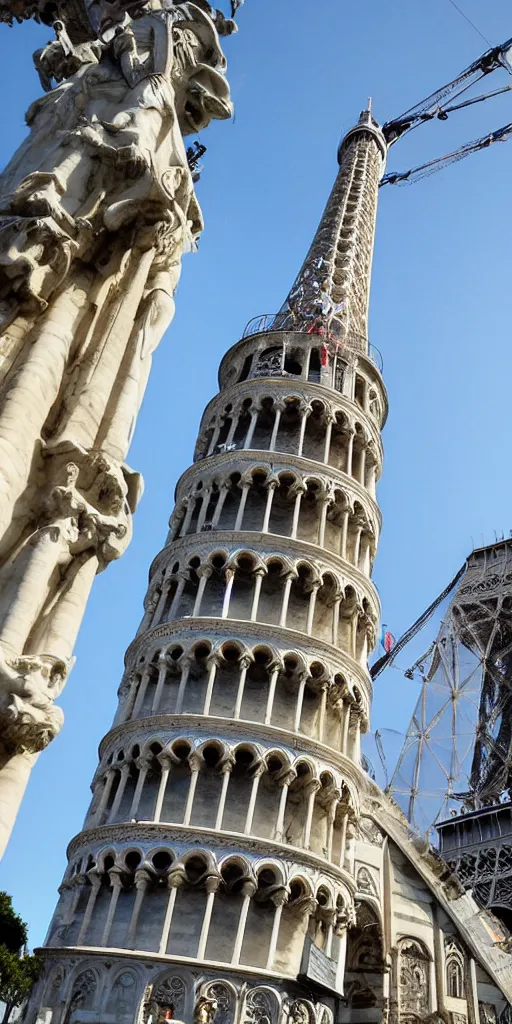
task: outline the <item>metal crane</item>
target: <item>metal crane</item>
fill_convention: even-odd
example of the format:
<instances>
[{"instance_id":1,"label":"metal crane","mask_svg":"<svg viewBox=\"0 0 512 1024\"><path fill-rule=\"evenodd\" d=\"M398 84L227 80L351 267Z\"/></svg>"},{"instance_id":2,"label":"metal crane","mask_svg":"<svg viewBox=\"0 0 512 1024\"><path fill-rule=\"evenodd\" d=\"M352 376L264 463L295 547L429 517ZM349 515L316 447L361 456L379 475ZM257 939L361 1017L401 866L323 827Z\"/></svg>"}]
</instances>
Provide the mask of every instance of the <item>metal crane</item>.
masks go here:
<instances>
[{"instance_id":1,"label":"metal crane","mask_svg":"<svg viewBox=\"0 0 512 1024\"><path fill-rule=\"evenodd\" d=\"M454 79L399 116L385 123L382 129L389 147L419 126L433 120L447 120L451 113L488 100L512 90L512 82L495 90L455 102L480 81L496 70L504 69L512 76L512 38L488 50L466 68ZM512 122L445 155L403 172L390 172L383 177L381 184L410 184L470 155L499 141L505 141L512 136Z\"/></svg>"}]
</instances>

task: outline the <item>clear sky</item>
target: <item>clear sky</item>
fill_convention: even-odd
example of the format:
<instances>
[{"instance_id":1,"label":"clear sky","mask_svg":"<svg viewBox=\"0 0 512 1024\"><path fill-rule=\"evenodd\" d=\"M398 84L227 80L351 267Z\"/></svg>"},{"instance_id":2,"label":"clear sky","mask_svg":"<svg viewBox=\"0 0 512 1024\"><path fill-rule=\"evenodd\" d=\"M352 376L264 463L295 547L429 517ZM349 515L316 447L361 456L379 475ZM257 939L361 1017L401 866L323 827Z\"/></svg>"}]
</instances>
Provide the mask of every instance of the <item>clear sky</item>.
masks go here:
<instances>
[{"instance_id":1,"label":"clear sky","mask_svg":"<svg viewBox=\"0 0 512 1024\"><path fill-rule=\"evenodd\" d=\"M97 745L112 721L125 650L139 624L149 565L164 541L176 480L190 462L203 406L217 390L216 372L222 353L238 339L247 320L259 313L277 311L303 258L336 172L336 150L341 131L348 130L371 94L375 116L382 121L397 115L451 78L487 47L447 0L361 0L353 4L339 0L247 0L239 15L240 33L226 42L236 122L214 124L202 137L209 147L199 193L207 225L198 255L186 256L176 318L157 353L129 460L145 476L146 490L135 520L135 538L122 560L97 579L76 649L77 663L61 701L67 719L62 732L37 763L10 845L0 869L0 886L12 894L16 908L29 923L31 946L42 942L65 866L65 846L81 827L97 762ZM379 495L385 522L375 574L388 627L398 636L451 578L471 548L512 527L510 460L511 359L508 314L511 268L510 174L512 145L499 144L411 187L382 189L373 278L370 338L382 352L391 413L384 434L386 460ZM3 110L0 156L3 164L24 136L24 111L40 91L30 54L48 38L48 29L25 25L1 29L0 93ZM439 123L429 124L392 149L388 168L403 170L512 121L512 96L505 96ZM398 672L388 672L376 684L373 725L406 729L416 693ZM459 0L466 12L494 44L512 36L509 0ZM494 74L487 88L507 83L506 71Z\"/></svg>"}]
</instances>

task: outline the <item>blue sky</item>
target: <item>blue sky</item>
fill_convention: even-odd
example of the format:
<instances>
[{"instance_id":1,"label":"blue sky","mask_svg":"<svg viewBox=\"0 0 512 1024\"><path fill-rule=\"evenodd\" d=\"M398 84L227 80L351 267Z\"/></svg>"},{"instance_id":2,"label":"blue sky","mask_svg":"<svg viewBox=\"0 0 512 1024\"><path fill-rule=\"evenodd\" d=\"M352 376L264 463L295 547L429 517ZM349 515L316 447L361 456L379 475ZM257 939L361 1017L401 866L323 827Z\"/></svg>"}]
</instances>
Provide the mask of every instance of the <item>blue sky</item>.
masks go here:
<instances>
[{"instance_id":1,"label":"blue sky","mask_svg":"<svg viewBox=\"0 0 512 1024\"><path fill-rule=\"evenodd\" d=\"M29 923L31 946L42 942L65 865L65 845L80 828L89 799L89 785L97 763L97 745L112 721L125 650L140 620L149 564L164 541L176 480L190 462L202 409L216 390L216 370L221 357L254 315L278 310L302 260L336 173L336 151L340 133L350 127L371 94L375 116L382 121L397 115L449 79L487 47L447 0L398 0L385 4L364 0L352 5L340 0L248 0L239 15L240 33L228 40L229 76L236 107L236 122L214 124L203 137L209 147L199 193L207 225L198 255L186 256L175 321L158 350L129 460L144 476L147 488L135 520L135 537L124 558L96 581L76 650L77 663L61 702L66 716L65 729L37 763L7 854L0 868L0 886L12 893L16 908ZM383 353L391 413L384 434L386 461L379 494L385 525L375 572L387 624L398 636L451 578L471 548L512 527L510 461L511 358L509 325L511 144L498 145L410 188L385 188L381 194L371 305L371 340ZM28 25L1 29L0 93L3 106L0 158L4 164L24 136L24 110L40 92L30 53L48 38L48 30ZM406 169L512 120L512 97L507 96L421 129L392 149L388 169ZM376 684L373 725L405 730L416 694L398 672L387 672ZM494 44L512 35L512 18L507 0L484 6L476 0L461 0L466 11ZM505 71L492 77L492 86L507 83Z\"/></svg>"}]
</instances>

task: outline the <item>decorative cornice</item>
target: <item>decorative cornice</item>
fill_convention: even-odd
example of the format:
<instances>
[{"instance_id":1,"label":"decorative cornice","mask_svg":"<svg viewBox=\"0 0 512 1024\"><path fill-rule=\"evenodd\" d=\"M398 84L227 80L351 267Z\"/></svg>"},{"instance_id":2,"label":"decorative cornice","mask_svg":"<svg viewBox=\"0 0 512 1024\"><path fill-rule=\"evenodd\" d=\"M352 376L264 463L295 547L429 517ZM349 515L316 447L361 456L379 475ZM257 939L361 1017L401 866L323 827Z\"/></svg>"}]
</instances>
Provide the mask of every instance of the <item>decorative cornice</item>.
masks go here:
<instances>
[{"instance_id":1,"label":"decorative cornice","mask_svg":"<svg viewBox=\"0 0 512 1024\"><path fill-rule=\"evenodd\" d=\"M128 721L112 728L103 738L99 747L99 758L103 758L108 749L118 741L131 739L135 740L143 734L153 732L163 735L162 731L200 736L209 738L213 735L218 738L242 737L245 741L266 742L272 747L278 742L288 750L311 755L338 769L343 776L353 782L359 794L364 793L368 788L369 780L362 768L349 758L329 746L314 740L306 736L277 727L253 721L226 719L218 717L187 714L181 715L161 715Z\"/></svg>"},{"instance_id":2,"label":"decorative cornice","mask_svg":"<svg viewBox=\"0 0 512 1024\"><path fill-rule=\"evenodd\" d=\"M149 581L161 569L163 564L176 561L179 552L191 550L200 557L208 555L213 549L225 547L232 550L246 549L257 551L261 556L291 553L296 559L308 554L320 570L336 570L350 582L364 591L364 596L375 606L376 618L380 618L381 608L379 596L375 586L366 574L333 552L310 543L275 534L246 531L214 531L188 535L170 542L155 558L150 568Z\"/></svg>"},{"instance_id":3,"label":"decorative cornice","mask_svg":"<svg viewBox=\"0 0 512 1024\"><path fill-rule=\"evenodd\" d=\"M191 618L173 620L155 627L136 637L129 646L125 655L125 665L127 670L134 668L140 657L140 651L165 638L171 643L180 635L195 636L199 639L215 637L221 640L233 639L244 640L251 644L267 642L273 646L288 651L298 647L313 657L327 661L345 675L356 677L370 700L373 691L370 676L357 662L335 646L298 631L287 629L274 625L269 625L245 620L210 618Z\"/></svg>"},{"instance_id":4,"label":"decorative cornice","mask_svg":"<svg viewBox=\"0 0 512 1024\"><path fill-rule=\"evenodd\" d=\"M138 843L146 841L153 842L161 841L172 846L177 843L188 844L193 847L203 847L213 851L217 848L241 851L261 857L270 857L276 860L285 861L290 865L301 865L318 870L337 881L342 881L353 896L356 891L355 879L347 872L320 856L289 845L251 837L238 833L220 833L215 830L192 826L183 827L176 825L139 821L135 822L106 825L83 831L75 836L70 842L67 849L67 855L70 860L84 847L90 848L93 843L100 842L106 845L117 842Z\"/></svg>"},{"instance_id":5,"label":"decorative cornice","mask_svg":"<svg viewBox=\"0 0 512 1024\"><path fill-rule=\"evenodd\" d=\"M297 985L297 978L261 968L253 968L245 965L233 966L228 963L209 960L198 960L193 957L170 956L142 950L113 947L97 947L89 946L59 947L44 946L33 950L36 954L50 960L69 958L96 958L111 962L115 958L126 961L142 961L150 970L153 965L170 967L173 963L180 967L186 967L193 976L199 977L206 971L212 971L215 977L229 975L230 977L264 979L277 984L287 982Z\"/></svg>"}]
</instances>

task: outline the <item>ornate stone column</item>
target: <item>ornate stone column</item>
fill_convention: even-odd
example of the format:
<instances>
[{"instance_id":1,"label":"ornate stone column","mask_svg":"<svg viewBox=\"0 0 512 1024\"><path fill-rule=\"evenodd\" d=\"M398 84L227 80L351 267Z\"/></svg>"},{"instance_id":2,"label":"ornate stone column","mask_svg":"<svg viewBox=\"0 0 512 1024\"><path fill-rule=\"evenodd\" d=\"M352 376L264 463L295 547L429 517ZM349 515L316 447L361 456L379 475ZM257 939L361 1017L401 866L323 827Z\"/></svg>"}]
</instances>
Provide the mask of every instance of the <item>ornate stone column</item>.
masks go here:
<instances>
[{"instance_id":1,"label":"ornate stone column","mask_svg":"<svg viewBox=\"0 0 512 1024\"><path fill-rule=\"evenodd\" d=\"M235 24L205 2L168 4L157 0L54 0L1 0L0 20L12 22L34 17L53 27L55 38L33 56L44 94L27 111L28 136L3 172L0 183L0 745L0 856L5 848L34 760L59 731L64 717L56 704L73 663L73 648L95 576L123 554L131 538L133 517L142 489L142 478L125 463L155 350L174 315L174 293L179 279L182 253L195 249L203 224L194 189L197 172L193 146L187 153L184 137L232 114L219 35L230 34ZM145 628L149 627L155 604L152 594L146 606Z\"/></svg>"}]
</instances>

